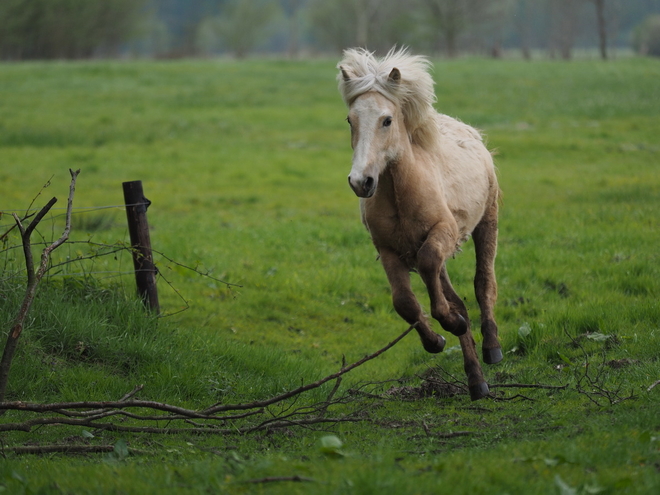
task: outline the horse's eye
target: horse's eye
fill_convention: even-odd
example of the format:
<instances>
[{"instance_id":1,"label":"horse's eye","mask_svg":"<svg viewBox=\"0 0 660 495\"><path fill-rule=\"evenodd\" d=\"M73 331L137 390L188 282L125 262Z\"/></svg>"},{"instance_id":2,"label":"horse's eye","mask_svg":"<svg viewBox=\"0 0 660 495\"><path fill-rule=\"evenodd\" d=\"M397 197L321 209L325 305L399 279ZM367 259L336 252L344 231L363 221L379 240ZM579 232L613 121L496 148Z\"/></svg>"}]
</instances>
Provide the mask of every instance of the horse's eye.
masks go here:
<instances>
[{"instance_id":1,"label":"horse's eye","mask_svg":"<svg viewBox=\"0 0 660 495\"><path fill-rule=\"evenodd\" d=\"M386 117L383 122L383 127L389 127L392 123L392 118L390 117Z\"/></svg>"}]
</instances>

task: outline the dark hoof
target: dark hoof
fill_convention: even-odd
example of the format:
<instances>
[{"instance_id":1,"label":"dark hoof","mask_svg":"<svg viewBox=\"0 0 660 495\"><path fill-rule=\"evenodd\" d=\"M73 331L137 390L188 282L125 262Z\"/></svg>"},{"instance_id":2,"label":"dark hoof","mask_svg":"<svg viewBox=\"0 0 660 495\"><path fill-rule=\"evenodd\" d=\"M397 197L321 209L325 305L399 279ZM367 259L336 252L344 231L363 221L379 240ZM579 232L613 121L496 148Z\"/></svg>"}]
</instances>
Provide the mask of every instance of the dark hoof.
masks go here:
<instances>
[{"instance_id":1,"label":"dark hoof","mask_svg":"<svg viewBox=\"0 0 660 495\"><path fill-rule=\"evenodd\" d=\"M486 382L482 382L482 383L475 385L469 387L469 391L470 395L472 401L478 400L489 395L489 388Z\"/></svg>"},{"instance_id":2,"label":"dark hoof","mask_svg":"<svg viewBox=\"0 0 660 495\"><path fill-rule=\"evenodd\" d=\"M435 334L436 340L434 341L423 341L423 346L426 351L430 353L438 353L442 352L446 344L446 340L441 335Z\"/></svg>"},{"instance_id":3,"label":"dark hoof","mask_svg":"<svg viewBox=\"0 0 660 495\"><path fill-rule=\"evenodd\" d=\"M455 314L455 316L453 324L442 325L444 329L456 336L459 337L465 334L469 327L468 323L463 316L459 314Z\"/></svg>"},{"instance_id":4,"label":"dark hoof","mask_svg":"<svg viewBox=\"0 0 660 495\"><path fill-rule=\"evenodd\" d=\"M489 349L483 348L482 350L484 362L488 364L495 364L500 362L503 358L503 354L501 348L493 348Z\"/></svg>"}]
</instances>

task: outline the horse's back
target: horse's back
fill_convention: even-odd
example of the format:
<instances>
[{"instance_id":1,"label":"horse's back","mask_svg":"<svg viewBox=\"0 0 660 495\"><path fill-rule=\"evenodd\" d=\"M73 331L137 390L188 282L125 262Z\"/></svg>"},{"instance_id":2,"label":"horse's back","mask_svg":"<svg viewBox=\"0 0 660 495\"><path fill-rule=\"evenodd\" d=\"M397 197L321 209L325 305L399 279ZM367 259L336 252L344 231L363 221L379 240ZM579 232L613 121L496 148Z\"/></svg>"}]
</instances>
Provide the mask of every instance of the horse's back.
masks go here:
<instances>
[{"instance_id":1,"label":"horse's back","mask_svg":"<svg viewBox=\"0 0 660 495\"><path fill-rule=\"evenodd\" d=\"M474 140L483 143L483 138L479 131L473 127L457 119L441 113L437 113L435 117L437 124L442 135L450 137L457 140Z\"/></svg>"},{"instance_id":2,"label":"horse's back","mask_svg":"<svg viewBox=\"0 0 660 495\"><path fill-rule=\"evenodd\" d=\"M440 168L442 186L449 210L453 212L461 232L466 235L470 234L482 217L487 207L497 200L498 185L492 155L488 150L479 131L465 123L446 115L437 113L435 120L439 137L435 153L435 165Z\"/></svg>"}]
</instances>

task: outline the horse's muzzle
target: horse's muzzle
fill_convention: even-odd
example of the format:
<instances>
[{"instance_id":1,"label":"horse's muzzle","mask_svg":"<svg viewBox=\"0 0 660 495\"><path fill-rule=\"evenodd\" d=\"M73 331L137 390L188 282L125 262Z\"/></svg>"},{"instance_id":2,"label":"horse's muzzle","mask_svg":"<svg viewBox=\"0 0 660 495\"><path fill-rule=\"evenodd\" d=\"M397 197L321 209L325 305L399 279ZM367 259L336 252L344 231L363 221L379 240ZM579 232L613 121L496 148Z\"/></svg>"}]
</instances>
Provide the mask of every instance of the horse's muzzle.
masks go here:
<instances>
[{"instance_id":1,"label":"horse's muzzle","mask_svg":"<svg viewBox=\"0 0 660 495\"><path fill-rule=\"evenodd\" d=\"M349 185L357 196L363 198L367 198L371 197L375 193L377 184L377 180L372 177L366 177L359 180L352 180L350 175L348 178Z\"/></svg>"}]
</instances>

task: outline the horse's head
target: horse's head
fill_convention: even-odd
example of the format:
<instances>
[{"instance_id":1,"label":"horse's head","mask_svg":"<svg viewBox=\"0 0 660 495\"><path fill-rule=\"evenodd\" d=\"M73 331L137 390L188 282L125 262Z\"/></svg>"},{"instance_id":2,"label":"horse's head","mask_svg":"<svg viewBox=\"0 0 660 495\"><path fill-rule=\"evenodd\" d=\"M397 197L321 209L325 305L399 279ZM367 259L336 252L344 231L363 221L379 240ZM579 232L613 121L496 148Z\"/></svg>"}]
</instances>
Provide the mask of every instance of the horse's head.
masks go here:
<instances>
[{"instance_id":1,"label":"horse's head","mask_svg":"<svg viewBox=\"0 0 660 495\"><path fill-rule=\"evenodd\" d=\"M351 129L351 143L353 150L352 168L348 178L349 184L358 197L369 198L376 192L379 177L390 162L396 160L399 155L401 139L407 139L403 117L397 105L377 91L372 90L364 93L355 98L349 106L349 114L347 120ZM392 85L398 85L401 77L399 70L394 67L389 74L387 84ZM343 79L348 82L351 78L351 74L344 68L340 67Z\"/></svg>"}]
</instances>

